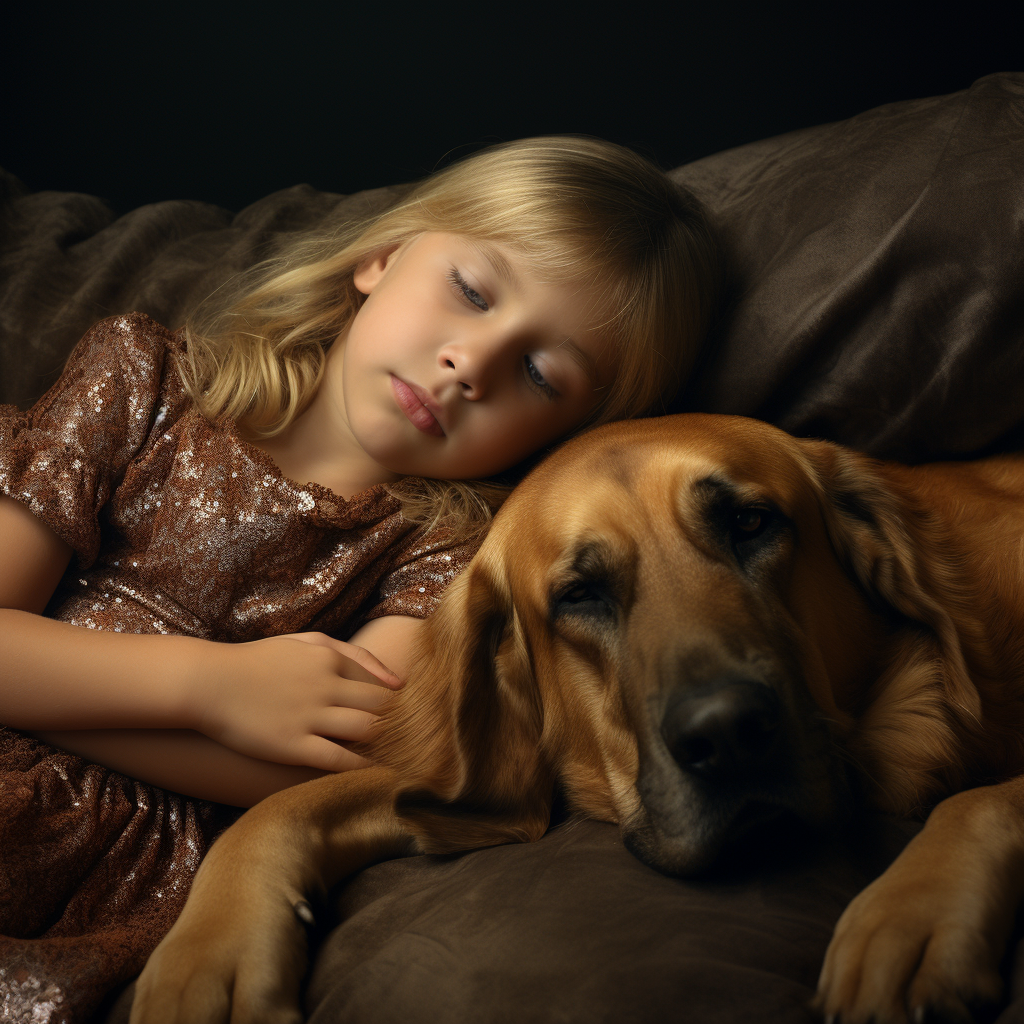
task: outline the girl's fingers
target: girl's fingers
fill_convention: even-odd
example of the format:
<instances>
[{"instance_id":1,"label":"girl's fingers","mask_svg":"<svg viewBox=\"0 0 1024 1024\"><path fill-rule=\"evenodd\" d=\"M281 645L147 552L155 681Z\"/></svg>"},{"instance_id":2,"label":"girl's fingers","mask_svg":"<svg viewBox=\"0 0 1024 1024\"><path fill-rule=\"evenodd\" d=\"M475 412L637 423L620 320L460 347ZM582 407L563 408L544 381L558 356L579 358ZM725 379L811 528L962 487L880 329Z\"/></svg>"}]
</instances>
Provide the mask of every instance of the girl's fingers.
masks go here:
<instances>
[{"instance_id":1,"label":"girl's fingers","mask_svg":"<svg viewBox=\"0 0 1024 1024\"><path fill-rule=\"evenodd\" d=\"M343 706L334 708L326 708L319 714L311 732L316 737L326 738L330 741L357 742L364 741L370 737L372 728L378 719L375 714Z\"/></svg>"},{"instance_id":2,"label":"girl's fingers","mask_svg":"<svg viewBox=\"0 0 1024 1024\"><path fill-rule=\"evenodd\" d=\"M398 689L403 685L401 680L377 658L370 652L364 648L352 644L327 637L330 645L349 662L360 667L370 674L372 682L386 686L391 689Z\"/></svg>"},{"instance_id":3,"label":"girl's fingers","mask_svg":"<svg viewBox=\"0 0 1024 1024\"><path fill-rule=\"evenodd\" d=\"M334 707L354 709L361 712L367 712L376 716L390 699L393 691L380 685L351 679L340 679L333 692L331 700Z\"/></svg>"},{"instance_id":4,"label":"girl's fingers","mask_svg":"<svg viewBox=\"0 0 1024 1024\"><path fill-rule=\"evenodd\" d=\"M339 652L363 668L389 689L398 689L403 686L403 682L370 652L364 648L350 644L337 641L344 649Z\"/></svg>"},{"instance_id":5,"label":"girl's fingers","mask_svg":"<svg viewBox=\"0 0 1024 1024\"><path fill-rule=\"evenodd\" d=\"M342 656L349 662L362 668L370 677L364 681L394 689L398 689L403 685L402 681L371 653L364 648L342 641L337 640L323 633L317 632L287 634L288 638L332 649ZM347 674L352 674L350 668Z\"/></svg>"},{"instance_id":6,"label":"girl's fingers","mask_svg":"<svg viewBox=\"0 0 1024 1024\"><path fill-rule=\"evenodd\" d=\"M306 765L323 771L338 772L368 767L372 764L369 760L330 740L319 737L310 737L303 760Z\"/></svg>"}]
</instances>

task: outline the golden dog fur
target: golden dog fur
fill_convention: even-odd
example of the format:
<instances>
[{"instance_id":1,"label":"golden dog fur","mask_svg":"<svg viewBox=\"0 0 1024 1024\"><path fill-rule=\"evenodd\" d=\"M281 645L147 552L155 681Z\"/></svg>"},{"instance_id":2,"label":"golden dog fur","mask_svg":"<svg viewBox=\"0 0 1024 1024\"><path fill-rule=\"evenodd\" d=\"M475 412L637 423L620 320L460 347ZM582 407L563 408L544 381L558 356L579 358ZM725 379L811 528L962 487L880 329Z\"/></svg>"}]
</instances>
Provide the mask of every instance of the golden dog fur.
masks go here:
<instances>
[{"instance_id":1,"label":"golden dog fur","mask_svg":"<svg viewBox=\"0 0 1024 1024\"><path fill-rule=\"evenodd\" d=\"M911 468L879 463L827 443L797 440L765 424L738 418L691 415L609 425L566 444L515 490L479 553L428 624L414 676L386 708L371 753L377 767L322 779L279 793L247 813L217 842L201 869L184 914L150 960L138 986L131 1022L295 1021L305 953L295 907L374 859L420 852L446 852L537 838L548 828L553 789L560 786L573 810L619 824L628 847L653 866L678 876L699 872L759 821L784 814L826 827L841 822L859 793L896 815L933 810L924 828L887 872L856 899L840 920L822 972L817 1003L824 1014L846 1022L916 1020L925 1009L954 1017L1000 993L999 964L1024 884L1024 645L1024 462L1016 457Z\"/></svg>"}]
</instances>

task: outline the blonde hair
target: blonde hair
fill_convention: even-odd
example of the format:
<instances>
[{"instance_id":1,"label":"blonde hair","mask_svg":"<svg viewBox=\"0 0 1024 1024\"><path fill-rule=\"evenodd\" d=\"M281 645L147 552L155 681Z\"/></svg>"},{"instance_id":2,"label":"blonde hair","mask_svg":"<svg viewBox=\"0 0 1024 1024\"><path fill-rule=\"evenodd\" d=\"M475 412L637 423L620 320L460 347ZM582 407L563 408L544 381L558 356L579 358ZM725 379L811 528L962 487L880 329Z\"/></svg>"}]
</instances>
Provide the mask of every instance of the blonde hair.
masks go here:
<instances>
[{"instance_id":1,"label":"blonde hair","mask_svg":"<svg viewBox=\"0 0 1024 1024\"><path fill-rule=\"evenodd\" d=\"M326 234L307 236L235 281L233 302L212 296L185 323L187 349L181 372L193 400L208 419L231 418L251 437L267 438L282 432L308 404L321 381L327 349L353 319L363 299L352 281L357 266L425 231L443 231L503 244L524 258L534 272L553 281L603 289L617 348L616 373L585 426L659 410L677 391L693 363L717 297L717 253L705 212L697 200L641 156L615 144L583 137L551 135L494 146L439 171L412 187L386 210ZM435 521L456 510L467 526L485 521L503 492L483 482L419 482L413 487L396 486L410 517Z\"/></svg>"}]
</instances>

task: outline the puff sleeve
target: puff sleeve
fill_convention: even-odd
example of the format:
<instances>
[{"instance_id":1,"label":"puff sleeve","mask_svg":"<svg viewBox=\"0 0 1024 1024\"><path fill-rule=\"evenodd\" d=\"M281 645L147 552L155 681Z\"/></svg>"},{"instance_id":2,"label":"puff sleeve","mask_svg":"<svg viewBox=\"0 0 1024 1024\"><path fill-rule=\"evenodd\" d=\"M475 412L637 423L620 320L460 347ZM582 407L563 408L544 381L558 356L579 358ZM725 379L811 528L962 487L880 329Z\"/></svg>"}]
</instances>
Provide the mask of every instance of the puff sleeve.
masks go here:
<instances>
[{"instance_id":1,"label":"puff sleeve","mask_svg":"<svg viewBox=\"0 0 1024 1024\"><path fill-rule=\"evenodd\" d=\"M86 333L74 350L60 378L30 411L20 412L13 406L0 407L0 492L19 501L74 549L80 568L85 569L96 559L100 543L100 512L161 415L160 402L162 383L172 361L168 355L178 343L177 337L144 314L137 313L101 321Z\"/></svg>"}]
</instances>

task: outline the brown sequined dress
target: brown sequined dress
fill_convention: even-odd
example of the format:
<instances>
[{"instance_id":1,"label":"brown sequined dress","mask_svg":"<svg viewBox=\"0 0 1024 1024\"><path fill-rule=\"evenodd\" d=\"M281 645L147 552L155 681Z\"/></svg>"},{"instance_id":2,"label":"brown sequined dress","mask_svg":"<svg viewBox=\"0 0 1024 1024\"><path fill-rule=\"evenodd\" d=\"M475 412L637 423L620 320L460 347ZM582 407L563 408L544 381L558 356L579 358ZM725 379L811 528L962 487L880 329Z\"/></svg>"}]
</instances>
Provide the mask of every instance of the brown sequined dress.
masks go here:
<instances>
[{"instance_id":1,"label":"brown sequined dress","mask_svg":"<svg viewBox=\"0 0 1024 1024\"><path fill-rule=\"evenodd\" d=\"M234 643L301 630L320 630L344 639L370 618L393 614L425 617L473 551L404 521L396 498L377 486L346 501L323 487L286 480L266 454L242 441L231 427L210 425L191 406L172 363L182 340L144 315L132 314L98 323L80 342L59 381L29 413L0 408L0 492L20 501L73 547L75 556L45 614L81 626L127 632L181 634ZM195 871L212 838L238 815L237 810L158 789L46 745L14 729L0 727L0 1020L73 1023L87 1020L109 992L136 974L181 909Z\"/></svg>"}]
</instances>

